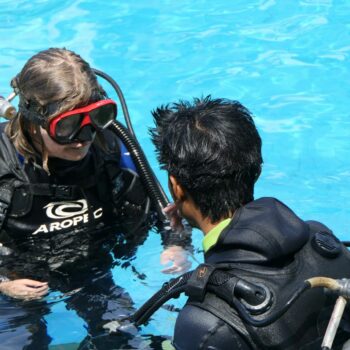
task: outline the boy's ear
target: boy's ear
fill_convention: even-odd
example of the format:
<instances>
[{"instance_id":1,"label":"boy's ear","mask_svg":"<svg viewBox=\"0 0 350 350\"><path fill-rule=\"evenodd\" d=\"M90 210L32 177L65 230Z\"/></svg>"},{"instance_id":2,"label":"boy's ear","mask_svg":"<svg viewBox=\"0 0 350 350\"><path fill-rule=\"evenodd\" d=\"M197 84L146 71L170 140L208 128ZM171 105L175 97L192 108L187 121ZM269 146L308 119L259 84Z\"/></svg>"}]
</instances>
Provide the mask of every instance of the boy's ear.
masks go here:
<instances>
[{"instance_id":1,"label":"boy's ear","mask_svg":"<svg viewBox=\"0 0 350 350\"><path fill-rule=\"evenodd\" d=\"M175 201L177 200L181 200L185 199L185 192L182 186L181 185L173 175L170 175L169 178L169 188L172 195Z\"/></svg>"}]
</instances>

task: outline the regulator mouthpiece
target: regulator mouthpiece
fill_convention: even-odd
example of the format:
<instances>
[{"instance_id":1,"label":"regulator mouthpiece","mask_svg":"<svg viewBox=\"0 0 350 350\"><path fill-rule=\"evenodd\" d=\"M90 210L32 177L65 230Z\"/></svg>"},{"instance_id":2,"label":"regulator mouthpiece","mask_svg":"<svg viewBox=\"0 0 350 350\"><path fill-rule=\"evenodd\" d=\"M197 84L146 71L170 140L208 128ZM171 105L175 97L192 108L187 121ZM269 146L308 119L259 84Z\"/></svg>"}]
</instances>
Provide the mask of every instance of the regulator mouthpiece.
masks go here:
<instances>
[{"instance_id":1,"label":"regulator mouthpiece","mask_svg":"<svg viewBox=\"0 0 350 350\"><path fill-rule=\"evenodd\" d=\"M2 117L9 120L14 118L15 117L17 113L15 107L10 103L8 99L7 99L2 96L0 96L0 117Z\"/></svg>"}]
</instances>

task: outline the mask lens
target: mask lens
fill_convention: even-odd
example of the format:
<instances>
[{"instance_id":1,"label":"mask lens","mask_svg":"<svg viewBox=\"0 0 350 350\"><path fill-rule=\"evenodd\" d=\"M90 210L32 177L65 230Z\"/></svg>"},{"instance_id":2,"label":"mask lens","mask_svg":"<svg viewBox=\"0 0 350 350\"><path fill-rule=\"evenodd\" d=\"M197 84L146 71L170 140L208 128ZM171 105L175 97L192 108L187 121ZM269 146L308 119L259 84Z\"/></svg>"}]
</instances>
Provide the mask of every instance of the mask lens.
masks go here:
<instances>
[{"instance_id":1,"label":"mask lens","mask_svg":"<svg viewBox=\"0 0 350 350\"><path fill-rule=\"evenodd\" d=\"M93 110L89 113L91 120L95 126L102 129L106 127L109 123L110 122L116 118L116 107L114 104L110 103Z\"/></svg>"},{"instance_id":2,"label":"mask lens","mask_svg":"<svg viewBox=\"0 0 350 350\"><path fill-rule=\"evenodd\" d=\"M81 114L74 114L76 115L71 115L60 120L56 125L55 132L55 136L58 138L65 138L69 137L75 133L78 128L79 130L83 115Z\"/></svg>"}]
</instances>

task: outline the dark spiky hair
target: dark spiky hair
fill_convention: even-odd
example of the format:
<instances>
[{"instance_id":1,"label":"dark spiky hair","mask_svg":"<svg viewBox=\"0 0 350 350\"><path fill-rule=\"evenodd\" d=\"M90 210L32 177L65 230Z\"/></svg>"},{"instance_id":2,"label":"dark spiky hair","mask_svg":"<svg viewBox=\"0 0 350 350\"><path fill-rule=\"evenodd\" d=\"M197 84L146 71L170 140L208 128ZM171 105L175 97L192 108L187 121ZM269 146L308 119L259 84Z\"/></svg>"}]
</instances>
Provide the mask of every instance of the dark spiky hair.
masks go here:
<instances>
[{"instance_id":1,"label":"dark spiky hair","mask_svg":"<svg viewBox=\"0 0 350 350\"><path fill-rule=\"evenodd\" d=\"M163 169L167 170L169 174L174 176L189 194L203 215L210 218L212 222L216 222L231 215L235 210L253 199L254 185L260 174L262 162L261 149L261 140L249 111L240 102L223 99L213 99L208 96L204 98L195 98L193 102L183 101L169 105L159 107L152 112L156 127L150 129L152 140L156 148L158 159Z\"/></svg>"}]
</instances>

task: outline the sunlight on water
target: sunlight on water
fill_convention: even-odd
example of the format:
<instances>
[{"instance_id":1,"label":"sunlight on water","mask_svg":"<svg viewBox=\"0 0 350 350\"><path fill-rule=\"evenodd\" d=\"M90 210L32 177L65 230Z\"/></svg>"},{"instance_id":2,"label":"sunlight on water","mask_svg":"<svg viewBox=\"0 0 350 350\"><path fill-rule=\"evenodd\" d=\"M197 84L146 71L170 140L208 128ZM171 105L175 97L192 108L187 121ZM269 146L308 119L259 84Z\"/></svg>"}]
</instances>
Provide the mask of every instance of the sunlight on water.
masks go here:
<instances>
[{"instance_id":1,"label":"sunlight on water","mask_svg":"<svg viewBox=\"0 0 350 350\"><path fill-rule=\"evenodd\" d=\"M147 129L152 123L150 111L161 104L207 94L239 100L252 111L263 139L264 169L257 186L256 196L274 196L282 200L304 218L322 221L329 226L343 239L349 239L350 197L350 121L348 108L350 72L349 66L350 36L348 18L350 3L346 1L316 0L283 1L259 0L229 2L222 0L211 2L206 0L181 2L153 0L132 2L123 0L103 4L87 0L67 1L21 0L16 2L3 0L0 15L0 95L10 94L9 80L15 76L29 57L39 50L49 47L66 47L79 53L95 67L107 72L117 80L124 92L137 135L162 184L166 187L166 174L159 169ZM114 274L117 283L128 290L137 306L158 289L168 278L160 273L159 256L162 248L158 234L152 233L145 244L139 248L137 257L124 266L115 267ZM86 336L82 323L73 311L66 310L64 303L58 303L47 319L54 344L78 342ZM143 329L144 334L171 335L176 314L163 310L154 316L155 321ZM201 250L201 234L195 231L194 247ZM173 302L182 306L183 300ZM70 323L68 330L63 319ZM197 252L196 257L201 260L201 253Z\"/></svg>"}]
</instances>

